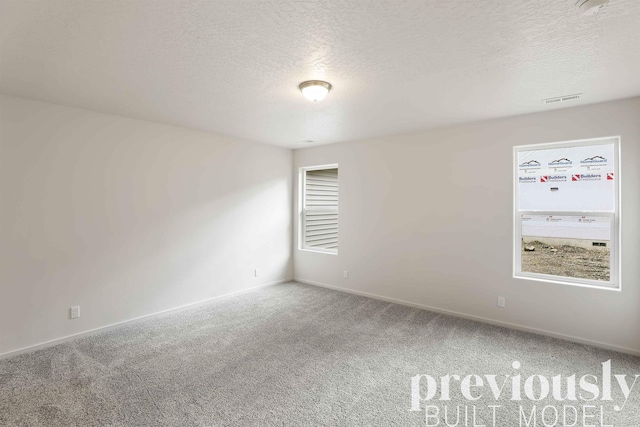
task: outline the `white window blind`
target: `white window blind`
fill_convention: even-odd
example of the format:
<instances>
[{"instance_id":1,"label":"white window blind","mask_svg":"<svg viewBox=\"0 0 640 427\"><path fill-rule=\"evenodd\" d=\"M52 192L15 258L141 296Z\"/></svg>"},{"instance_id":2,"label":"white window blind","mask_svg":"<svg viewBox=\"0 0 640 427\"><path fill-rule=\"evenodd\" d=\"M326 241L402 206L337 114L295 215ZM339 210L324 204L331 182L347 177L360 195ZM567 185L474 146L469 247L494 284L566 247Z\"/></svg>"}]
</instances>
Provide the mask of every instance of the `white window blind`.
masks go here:
<instances>
[{"instance_id":1,"label":"white window blind","mask_svg":"<svg viewBox=\"0 0 640 427\"><path fill-rule=\"evenodd\" d=\"M306 170L304 174L303 223L303 243L305 248L336 253L338 248L338 203L339 199L338 168Z\"/></svg>"}]
</instances>

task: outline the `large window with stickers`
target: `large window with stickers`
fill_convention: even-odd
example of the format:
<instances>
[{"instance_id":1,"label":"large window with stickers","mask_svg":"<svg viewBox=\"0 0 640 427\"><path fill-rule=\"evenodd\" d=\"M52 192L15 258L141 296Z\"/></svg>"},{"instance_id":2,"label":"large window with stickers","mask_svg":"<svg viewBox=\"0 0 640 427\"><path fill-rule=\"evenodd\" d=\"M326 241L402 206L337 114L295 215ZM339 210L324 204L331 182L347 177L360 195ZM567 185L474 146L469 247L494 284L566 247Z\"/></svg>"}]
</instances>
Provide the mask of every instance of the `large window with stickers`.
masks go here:
<instances>
[{"instance_id":1,"label":"large window with stickers","mask_svg":"<svg viewBox=\"0 0 640 427\"><path fill-rule=\"evenodd\" d=\"M514 277L607 289L620 289L620 209L619 136L595 139L521 146L514 147L515 178L514 189Z\"/></svg>"}]
</instances>

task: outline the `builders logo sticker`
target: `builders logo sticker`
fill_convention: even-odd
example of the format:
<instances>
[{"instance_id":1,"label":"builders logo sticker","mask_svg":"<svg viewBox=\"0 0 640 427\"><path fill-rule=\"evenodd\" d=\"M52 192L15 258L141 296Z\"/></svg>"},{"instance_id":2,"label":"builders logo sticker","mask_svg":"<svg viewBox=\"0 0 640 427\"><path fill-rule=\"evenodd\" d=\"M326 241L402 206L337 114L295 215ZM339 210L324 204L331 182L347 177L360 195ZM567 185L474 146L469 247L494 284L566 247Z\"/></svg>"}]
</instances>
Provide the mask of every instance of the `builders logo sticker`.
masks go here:
<instances>
[{"instance_id":1,"label":"builders logo sticker","mask_svg":"<svg viewBox=\"0 0 640 427\"><path fill-rule=\"evenodd\" d=\"M567 175L549 175L545 176L541 176L540 178L540 182L552 182L550 183L557 182L566 182L568 179Z\"/></svg>"},{"instance_id":2,"label":"builders logo sticker","mask_svg":"<svg viewBox=\"0 0 640 427\"><path fill-rule=\"evenodd\" d=\"M602 179L602 175L600 174L596 174L590 173L592 174L580 174L580 181L597 181Z\"/></svg>"},{"instance_id":3,"label":"builders logo sticker","mask_svg":"<svg viewBox=\"0 0 640 427\"><path fill-rule=\"evenodd\" d=\"M600 174L589 173L585 174L573 174L572 177L572 181L595 181L602 180L602 175ZM611 178L609 178L609 174L607 174L607 178L608 180L612 180L613 178L613 174L611 174Z\"/></svg>"},{"instance_id":4,"label":"builders logo sticker","mask_svg":"<svg viewBox=\"0 0 640 427\"><path fill-rule=\"evenodd\" d=\"M614 180L614 173L607 173L607 180Z\"/></svg>"},{"instance_id":5,"label":"builders logo sticker","mask_svg":"<svg viewBox=\"0 0 640 427\"><path fill-rule=\"evenodd\" d=\"M519 177L519 183L534 183L537 181L535 176L527 176L523 177Z\"/></svg>"}]
</instances>

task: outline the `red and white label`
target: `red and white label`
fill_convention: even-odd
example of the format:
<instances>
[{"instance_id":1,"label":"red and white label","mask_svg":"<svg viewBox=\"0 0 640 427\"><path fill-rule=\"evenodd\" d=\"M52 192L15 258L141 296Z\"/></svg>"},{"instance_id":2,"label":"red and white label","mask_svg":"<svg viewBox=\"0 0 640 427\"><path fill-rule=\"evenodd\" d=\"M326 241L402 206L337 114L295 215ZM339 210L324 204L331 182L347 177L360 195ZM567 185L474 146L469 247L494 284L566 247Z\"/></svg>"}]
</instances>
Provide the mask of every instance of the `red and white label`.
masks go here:
<instances>
[{"instance_id":1,"label":"red and white label","mask_svg":"<svg viewBox=\"0 0 640 427\"><path fill-rule=\"evenodd\" d=\"M614 173L607 173L607 180L614 180Z\"/></svg>"},{"instance_id":2,"label":"red and white label","mask_svg":"<svg viewBox=\"0 0 640 427\"><path fill-rule=\"evenodd\" d=\"M548 176L540 176L540 182L548 182Z\"/></svg>"},{"instance_id":3,"label":"red and white label","mask_svg":"<svg viewBox=\"0 0 640 427\"><path fill-rule=\"evenodd\" d=\"M580 181L581 177L581 175L579 174L575 174L573 175L572 176L572 181Z\"/></svg>"}]
</instances>

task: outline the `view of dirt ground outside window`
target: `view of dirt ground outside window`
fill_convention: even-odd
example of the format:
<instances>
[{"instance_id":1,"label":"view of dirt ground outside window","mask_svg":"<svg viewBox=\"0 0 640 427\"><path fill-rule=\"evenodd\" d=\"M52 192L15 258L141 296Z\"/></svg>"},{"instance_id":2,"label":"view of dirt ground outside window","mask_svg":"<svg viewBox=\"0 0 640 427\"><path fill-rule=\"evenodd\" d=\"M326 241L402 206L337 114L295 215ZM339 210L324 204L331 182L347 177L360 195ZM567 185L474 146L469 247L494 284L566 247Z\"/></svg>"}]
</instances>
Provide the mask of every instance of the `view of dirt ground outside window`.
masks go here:
<instances>
[{"instance_id":1,"label":"view of dirt ground outside window","mask_svg":"<svg viewBox=\"0 0 640 427\"><path fill-rule=\"evenodd\" d=\"M521 215L522 233L521 271L526 272L609 282L611 278L610 271L611 260L610 253L610 242L611 231L609 218L581 215Z\"/></svg>"}]
</instances>

